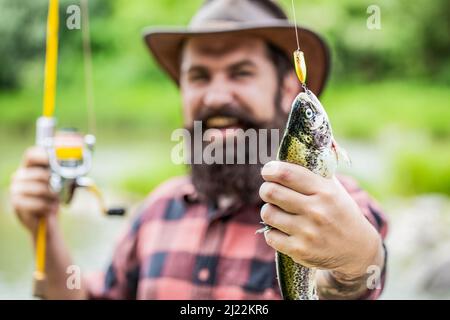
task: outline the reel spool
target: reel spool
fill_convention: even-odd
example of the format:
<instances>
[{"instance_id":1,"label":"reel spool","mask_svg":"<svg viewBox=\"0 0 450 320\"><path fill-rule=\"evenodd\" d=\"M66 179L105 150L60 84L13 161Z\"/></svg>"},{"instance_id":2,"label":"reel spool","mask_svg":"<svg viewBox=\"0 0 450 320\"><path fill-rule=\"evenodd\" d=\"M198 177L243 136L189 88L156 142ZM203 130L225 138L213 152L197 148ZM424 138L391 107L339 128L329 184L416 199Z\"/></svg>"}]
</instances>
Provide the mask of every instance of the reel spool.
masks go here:
<instances>
[{"instance_id":1,"label":"reel spool","mask_svg":"<svg viewBox=\"0 0 450 320\"><path fill-rule=\"evenodd\" d=\"M71 128L61 130L55 133L53 137L47 138L44 144L49 156L49 162L51 170L50 186L53 191L59 194L60 200L65 204L69 204L73 197L75 190L81 187L85 188L95 196L99 203L102 212L107 215L112 215L121 216L125 214L125 208L107 208L104 202L103 196L100 190L92 179L86 176L92 167L92 160L93 152L96 140L94 136L89 134L84 136L76 129Z\"/></svg>"}]
</instances>

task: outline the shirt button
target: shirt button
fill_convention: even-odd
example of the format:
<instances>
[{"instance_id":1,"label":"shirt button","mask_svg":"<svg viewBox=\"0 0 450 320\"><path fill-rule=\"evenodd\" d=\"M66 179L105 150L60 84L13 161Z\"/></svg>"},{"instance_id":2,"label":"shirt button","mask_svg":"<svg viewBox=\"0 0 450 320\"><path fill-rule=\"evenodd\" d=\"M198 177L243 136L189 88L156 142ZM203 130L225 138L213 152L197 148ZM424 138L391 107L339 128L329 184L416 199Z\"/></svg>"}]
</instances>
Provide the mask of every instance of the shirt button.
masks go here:
<instances>
[{"instance_id":1,"label":"shirt button","mask_svg":"<svg viewBox=\"0 0 450 320\"><path fill-rule=\"evenodd\" d=\"M199 271L198 276L200 281L207 281L209 277L210 273L208 268L203 268Z\"/></svg>"}]
</instances>

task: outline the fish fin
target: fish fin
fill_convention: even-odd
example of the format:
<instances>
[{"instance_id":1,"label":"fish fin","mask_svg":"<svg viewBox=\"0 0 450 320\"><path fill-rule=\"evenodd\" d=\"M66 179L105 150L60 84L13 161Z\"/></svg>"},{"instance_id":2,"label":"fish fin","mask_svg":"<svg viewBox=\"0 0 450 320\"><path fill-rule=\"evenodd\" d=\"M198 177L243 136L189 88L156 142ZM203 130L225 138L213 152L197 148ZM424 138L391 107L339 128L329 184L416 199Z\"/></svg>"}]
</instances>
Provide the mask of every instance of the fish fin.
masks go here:
<instances>
[{"instance_id":1,"label":"fish fin","mask_svg":"<svg viewBox=\"0 0 450 320\"><path fill-rule=\"evenodd\" d=\"M263 222L259 222L263 225L265 226L261 228L257 230L256 230L255 234L261 234L272 229L272 227L268 225Z\"/></svg>"},{"instance_id":2,"label":"fish fin","mask_svg":"<svg viewBox=\"0 0 450 320\"><path fill-rule=\"evenodd\" d=\"M348 154L345 149L344 149L339 146L334 138L332 138L332 148L335 154L336 158L336 159L339 163L342 159L347 165L351 165L352 163L350 158L348 155Z\"/></svg>"}]
</instances>

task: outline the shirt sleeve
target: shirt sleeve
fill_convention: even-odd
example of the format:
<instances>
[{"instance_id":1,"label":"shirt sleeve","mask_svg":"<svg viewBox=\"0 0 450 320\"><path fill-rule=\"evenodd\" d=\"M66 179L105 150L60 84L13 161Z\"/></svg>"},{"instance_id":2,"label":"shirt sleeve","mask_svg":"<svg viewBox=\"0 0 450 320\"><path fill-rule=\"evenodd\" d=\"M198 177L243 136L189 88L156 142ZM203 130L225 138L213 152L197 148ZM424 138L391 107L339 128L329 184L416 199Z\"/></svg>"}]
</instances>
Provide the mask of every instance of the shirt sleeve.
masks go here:
<instances>
[{"instance_id":1,"label":"shirt sleeve","mask_svg":"<svg viewBox=\"0 0 450 320\"><path fill-rule=\"evenodd\" d=\"M373 289L368 288L367 292L361 296L361 299L373 300L378 299L382 292L385 284L388 252L384 242L388 231L388 221L384 213L379 205L367 192L362 189L354 179L346 176L339 176L338 178L344 187L360 208L362 212L368 220L375 228L381 236L383 242L384 258L384 266L380 273L380 278L377 286L375 284Z\"/></svg>"}]
</instances>

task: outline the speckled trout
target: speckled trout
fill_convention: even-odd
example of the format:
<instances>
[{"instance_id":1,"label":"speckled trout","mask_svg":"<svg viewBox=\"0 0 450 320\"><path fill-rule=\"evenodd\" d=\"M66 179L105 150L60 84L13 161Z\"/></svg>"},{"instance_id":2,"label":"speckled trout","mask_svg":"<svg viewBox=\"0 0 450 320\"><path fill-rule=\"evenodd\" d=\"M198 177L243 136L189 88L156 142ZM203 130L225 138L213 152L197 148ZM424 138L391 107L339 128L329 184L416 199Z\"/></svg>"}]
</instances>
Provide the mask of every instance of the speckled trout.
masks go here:
<instances>
[{"instance_id":1,"label":"speckled trout","mask_svg":"<svg viewBox=\"0 0 450 320\"><path fill-rule=\"evenodd\" d=\"M315 173L327 178L331 178L336 170L338 158L338 148L333 138L331 126L327 115L322 105L318 99L311 91L304 87L305 91L298 94L293 102L284 134L277 155L277 159L300 165L310 170ZM277 251L276 254L276 267L278 282L283 298L287 300L313 300L318 299L316 292L315 273L315 269L309 268L295 262L289 256ZM263 231L270 230L270 226L266 226ZM341 153L345 157L346 153Z\"/></svg>"}]
</instances>

